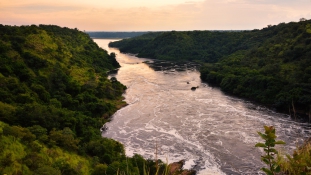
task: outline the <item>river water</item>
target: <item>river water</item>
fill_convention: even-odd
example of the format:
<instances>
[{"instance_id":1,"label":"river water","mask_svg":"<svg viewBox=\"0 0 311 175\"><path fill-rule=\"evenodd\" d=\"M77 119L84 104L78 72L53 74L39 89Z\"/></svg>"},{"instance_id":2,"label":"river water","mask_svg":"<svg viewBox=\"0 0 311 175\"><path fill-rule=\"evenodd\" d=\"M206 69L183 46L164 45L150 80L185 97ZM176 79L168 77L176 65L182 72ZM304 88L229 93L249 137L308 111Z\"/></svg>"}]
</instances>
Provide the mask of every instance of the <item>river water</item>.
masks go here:
<instances>
[{"instance_id":1,"label":"river water","mask_svg":"<svg viewBox=\"0 0 311 175\"><path fill-rule=\"evenodd\" d=\"M108 130L102 135L119 141L125 145L127 155L132 156L135 152L153 160L156 156L164 161L169 163L181 160L186 160L184 168L193 168L203 175L226 174L262 174L260 168L265 165L259 160L264 151L253 146L258 142L262 142L256 131L264 131L263 125L275 126L278 138L286 142L285 146L276 147L289 153L310 134L309 124L294 121L287 115L277 113L262 106L234 97L226 95L217 88L213 88L201 81L195 64L185 63L178 65L166 62L144 63L153 60L138 58L132 55L120 53L118 49L108 48L108 43L115 40L93 39L97 44L109 52L115 52L121 67L117 73L112 75L129 88L124 95L126 101L129 105L114 113L112 121L107 124ZM195 91L191 90L191 87L198 87Z\"/></svg>"}]
</instances>

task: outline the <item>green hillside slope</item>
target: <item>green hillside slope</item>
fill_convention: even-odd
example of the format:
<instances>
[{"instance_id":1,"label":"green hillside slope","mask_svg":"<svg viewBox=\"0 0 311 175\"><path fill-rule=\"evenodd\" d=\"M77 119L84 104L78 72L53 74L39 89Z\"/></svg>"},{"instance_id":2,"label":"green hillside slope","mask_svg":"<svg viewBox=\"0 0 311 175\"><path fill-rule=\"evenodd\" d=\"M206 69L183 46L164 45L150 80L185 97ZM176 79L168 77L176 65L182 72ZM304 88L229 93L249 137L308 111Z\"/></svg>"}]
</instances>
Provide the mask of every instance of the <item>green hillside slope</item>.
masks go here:
<instances>
[{"instance_id":1,"label":"green hillside slope","mask_svg":"<svg viewBox=\"0 0 311 175\"><path fill-rule=\"evenodd\" d=\"M111 47L118 47L123 52L136 53L138 57L144 57L176 61L184 60L201 62L202 66L200 71L202 80L214 85L219 86L226 92L258 101L259 102L284 111L289 112L294 115L298 113L302 116L309 115L311 108L311 84L310 80L311 60L311 20L303 20L299 22L283 23L273 26L269 26L260 30L244 31L199 31L177 32L176 31L160 33L151 37L144 37L145 35L135 38L126 39L116 42L110 44Z\"/></svg>"},{"instance_id":2,"label":"green hillside slope","mask_svg":"<svg viewBox=\"0 0 311 175\"><path fill-rule=\"evenodd\" d=\"M124 91L126 87L121 84L117 81L111 81L107 79L106 71L119 67L114 54L108 55L107 52L100 48L90 39L88 35L80 31L54 26L42 26L34 26L18 27L0 26L0 51L0 81L1 79L0 94L1 102L12 109L11 114L7 116L1 116L1 120L11 124L20 124L23 126L31 126L35 124L39 124L48 129L69 127L77 133L83 135L82 126L87 124L97 129L102 125L103 121L99 122L97 121L116 112L118 102L121 103L121 95Z\"/></svg>"},{"instance_id":3,"label":"green hillside slope","mask_svg":"<svg viewBox=\"0 0 311 175\"><path fill-rule=\"evenodd\" d=\"M300 116L310 116L311 104L311 25L310 21L302 21L297 23L281 24L260 30L255 33L266 33L270 35L261 41L255 46L249 49L241 50L229 55L223 56L217 64L205 64L201 70L201 78L209 83L219 86L225 91L236 95L252 99L262 103L270 105L276 108L289 113L295 116L299 113ZM258 37L256 34L252 37Z\"/></svg>"},{"instance_id":4,"label":"green hillside slope","mask_svg":"<svg viewBox=\"0 0 311 175\"><path fill-rule=\"evenodd\" d=\"M36 25L19 27L0 25L0 121L0 169L0 174L95 174L142 174L145 166L151 172L155 171L155 162L147 161L137 155L132 158L127 158L122 144L111 139L101 137L100 129L103 125L116 110L125 105L121 96L127 88L115 79L108 80L106 72L119 67L114 54L109 54L98 46L88 35L75 29L61 28L57 26Z\"/></svg>"},{"instance_id":5,"label":"green hillside slope","mask_svg":"<svg viewBox=\"0 0 311 175\"><path fill-rule=\"evenodd\" d=\"M149 43L156 37L162 34L162 32L152 32L143 35L127 39L119 40L121 41L113 42L109 43L109 47L118 47L121 52L132 53L139 53L143 47L144 47Z\"/></svg>"}]
</instances>

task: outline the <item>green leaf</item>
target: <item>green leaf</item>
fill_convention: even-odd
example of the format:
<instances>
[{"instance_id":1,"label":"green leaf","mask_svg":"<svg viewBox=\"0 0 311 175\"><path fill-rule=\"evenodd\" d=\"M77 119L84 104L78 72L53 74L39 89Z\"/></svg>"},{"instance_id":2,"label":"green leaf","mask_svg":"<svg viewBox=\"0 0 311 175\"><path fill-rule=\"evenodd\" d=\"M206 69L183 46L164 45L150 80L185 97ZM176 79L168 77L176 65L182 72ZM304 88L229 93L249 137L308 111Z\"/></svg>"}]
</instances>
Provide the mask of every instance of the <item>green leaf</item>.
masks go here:
<instances>
[{"instance_id":1,"label":"green leaf","mask_svg":"<svg viewBox=\"0 0 311 175\"><path fill-rule=\"evenodd\" d=\"M263 171L268 175L274 175L273 172L266 168L262 168L261 170Z\"/></svg>"},{"instance_id":2,"label":"green leaf","mask_svg":"<svg viewBox=\"0 0 311 175\"><path fill-rule=\"evenodd\" d=\"M271 138L275 139L277 137L274 133L270 133L266 135L269 137L267 138Z\"/></svg>"},{"instance_id":3,"label":"green leaf","mask_svg":"<svg viewBox=\"0 0 311 175\"><path fill-rule=\"evenodd\" d=\"M264 126L266 132L270 131L270 127L268 126Z\"/></svg>"},{"instance_id":4,"label":"green leaf","mask_svg":"<svg viewBox=\"0 0 311 175\"><path fill-rule=\"evenodd\" d=\"M275 144L286 144L284 141L280 140L278 141L276 141Z\"/></svg>"},{"instance_id":5,"label":"green leaf","mask_svg":"<svg viewBox=\"0 0 311 175\"><path fill-rule=\"evenodd\" d=\"M260 136L262 139L267 140L268 139L267 135L260 133L262 132L257 132Z\"/></svg>"},{"instance_id":6,"label":"green leaf","mask_svg":"<svg viewBox=\"0 0 311 175\"><path fill-rule=\"evenodd\" d=\"M267 146L263 143L258 143L254 146L257 147L265 147Z\"/></svg>"},{"instance_id":7,"label":"green leaf","mask_svg":"<svg viewBox=\"0 0 311 175\"><path fill-rule=\"evenodd\" d=\"M281 170L280 166L278 164L275 168L275 172L280 172Z\"/></svg>"},{"instance_id":8,"label":"green leaf","mask_svg":"<svg viewBox=\"0 0 311 175\"><path fill-rule=\"evenodd\" d=\"M270 155L266 155L261 157L263 157L264 158L269 159L273 159L275 158Z\"/></svg>"},{"instance_id":9,"label":"green leaf","mask_svg":"<svg viewBox=\"0 0 311 175\"><path fill-rule=\"evenodd\" d=\"M264 158L261 158L261 159L264 163L269 164L270 163L268 159Z\"/></svg>"},{"instance_id":10,"label":"green leaf","mask_svg":"<svg viewBox=\"0 0 311 175\"><path fill-rule=\"evenodd\" d=\"M270 148L270 152L272 152L276 154L279 152L275 149L273 148Z\"/></svg>"},{"instance_id":11,"label":"green leaf","mask_svg":"<svg viewBox=\"0 0 311 175\"><path fill-rule=\"evenodd\" d=\"M273 134L274 127L272 126L264 126L265 130L266 135L267 134L272 132Z\"/></svg>"}]
</instances>

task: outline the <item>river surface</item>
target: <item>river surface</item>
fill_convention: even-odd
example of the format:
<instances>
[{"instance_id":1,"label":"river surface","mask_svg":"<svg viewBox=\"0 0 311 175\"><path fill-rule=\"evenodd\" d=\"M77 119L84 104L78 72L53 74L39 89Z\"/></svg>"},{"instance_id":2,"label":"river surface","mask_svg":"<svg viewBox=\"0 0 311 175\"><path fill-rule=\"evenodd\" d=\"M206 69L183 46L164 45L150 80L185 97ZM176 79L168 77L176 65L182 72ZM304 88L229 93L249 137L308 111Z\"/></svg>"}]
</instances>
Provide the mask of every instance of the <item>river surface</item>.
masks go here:
<instances>
[{"instance_id":1,"label":"river surface","mask_svg":"<svg viewBox=\"0 0 311 175\"><path fill-rule=\"evenodd\" d=\"M153 60L138 58L132 55L120 53L118 49L108 48L108 43L114 40L94 39L97 44L109 52L115 52L121 67L117 73L112 75L129 88L124 95L126 101L129 105L114 113L112 121L107 124L108 129L102 135L119 141L125 145L127 155L132 156L135 152L153 160L156 156L164 161L169 163L181 160L186 160L184 168L193 168L203 175L226 174L263 174L260 168L265 165L259 160L264 151L253 146L258 142L262 142L256 131L264 132L264 125L275 126L278 139L284 140L287 144L278 148L289 153L310 134L309 124L294 121L287 115L277 113L262 106L235 97L229 96L201 81L195 64L185 63L178 65L166 62L144 63ZM195 91L191 91L191 87L198 87Z\"/></svg>"}]
</instances>

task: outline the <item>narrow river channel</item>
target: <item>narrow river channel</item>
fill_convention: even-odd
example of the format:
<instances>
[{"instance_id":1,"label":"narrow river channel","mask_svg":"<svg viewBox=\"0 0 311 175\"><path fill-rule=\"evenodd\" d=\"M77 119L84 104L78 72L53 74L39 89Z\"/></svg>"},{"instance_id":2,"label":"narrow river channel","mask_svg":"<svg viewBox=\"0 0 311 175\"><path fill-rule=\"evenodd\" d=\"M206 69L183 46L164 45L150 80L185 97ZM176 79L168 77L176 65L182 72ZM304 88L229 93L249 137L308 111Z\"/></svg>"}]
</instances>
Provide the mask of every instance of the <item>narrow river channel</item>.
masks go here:
<instances>
[{"instance_id":1,"label":"narrow river channel","mask_svg":"<svg viewBox=\"0 0 311 175\"><path fill-rule=\"evenodd\" d=\"M108 130L102 135L119 141L125 145L127 155L131 156L136 153L140 154L147 158L154 159L157 149L157 157L169 163L181 160L186 160L185 168L193 168L203 175L216 174L262 174L260 168L265 165L259 160L263 152L253 146L258 142L262 142L256 131L264 131L263 125L275 126L278 138L288 143L278 148L289 153L310 134L309 124L294 121L287 115L277 113L266 108L238 98L226 95L217 88L211 87L200 80L199 73L196 69L196 65L188 63L180 65L164 62L148 64L142 62L153 60L138 58L131 55L120 53L118 49L108 48L108 43L114 40L94 39L97 44L109 52L115 52L121 67L117 73L112 75L129 88L124 95L126 101L129 105L114 113L112 121L107 124ZM190 87L198 87L194 92Z\"/></svg>"}]
</instances>

